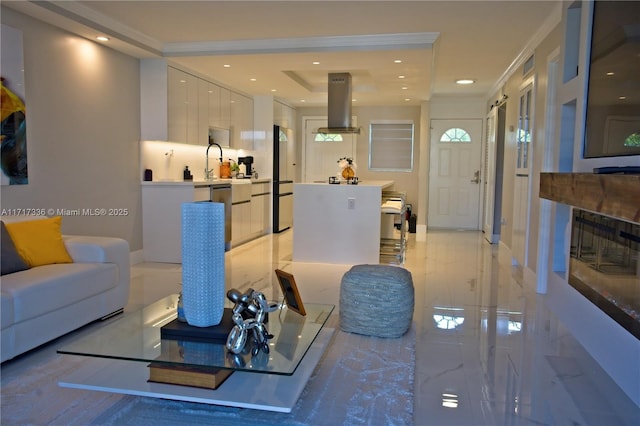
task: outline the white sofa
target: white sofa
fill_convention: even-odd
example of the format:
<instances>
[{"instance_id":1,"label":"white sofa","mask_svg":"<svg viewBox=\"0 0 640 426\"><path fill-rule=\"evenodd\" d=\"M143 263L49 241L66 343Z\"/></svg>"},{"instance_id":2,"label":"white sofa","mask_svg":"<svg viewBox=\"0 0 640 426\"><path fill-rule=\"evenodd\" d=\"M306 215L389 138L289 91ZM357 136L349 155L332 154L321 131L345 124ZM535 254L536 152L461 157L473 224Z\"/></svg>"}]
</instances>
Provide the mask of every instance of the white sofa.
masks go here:
<instances>
[{"instance_id":1,"label":"white sofa","mask_svg":"<svg viewBox=\"0 0 640 426\"><path fill-rule=\"evenodd\" d=\"M1 361L3 362L98 319L103 318L122 310L128 301L130 284L129 246L126 240L116 238L85 236L68 236L64 235L63 239L68 252L73 259L73 263L38 266L27 270L3 275L1 279Z\"/></svg>"}]
</instances>

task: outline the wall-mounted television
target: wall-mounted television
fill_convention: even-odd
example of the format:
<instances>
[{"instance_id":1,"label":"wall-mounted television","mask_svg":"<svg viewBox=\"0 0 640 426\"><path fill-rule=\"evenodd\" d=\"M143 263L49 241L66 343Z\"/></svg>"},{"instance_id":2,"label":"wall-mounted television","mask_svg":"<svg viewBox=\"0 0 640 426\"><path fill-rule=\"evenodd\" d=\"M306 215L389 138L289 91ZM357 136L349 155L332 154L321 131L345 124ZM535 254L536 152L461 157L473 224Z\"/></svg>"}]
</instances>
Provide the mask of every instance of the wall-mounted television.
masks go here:
<instances>
[{"instance_id":1,"label":"wall-mounted television","mask_svg":"<svg viewBox=\"0 0 640 426\"><path fill-rule=\"evenodd\" d=\"M584 154L584 158L610 157L617 156L640 155L640 1L607 1L594 1L592 33L588 79Z\"/></svg>"}]
</instances>

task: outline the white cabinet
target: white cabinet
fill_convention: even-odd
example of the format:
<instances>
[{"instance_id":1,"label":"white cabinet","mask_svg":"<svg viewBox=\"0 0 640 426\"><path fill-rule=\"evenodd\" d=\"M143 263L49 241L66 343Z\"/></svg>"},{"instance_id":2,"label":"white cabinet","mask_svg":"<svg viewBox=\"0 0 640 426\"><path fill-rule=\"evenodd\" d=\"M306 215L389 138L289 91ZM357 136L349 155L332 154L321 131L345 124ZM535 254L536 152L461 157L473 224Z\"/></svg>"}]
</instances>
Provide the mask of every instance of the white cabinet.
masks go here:
<instances>
[{"instance_id":1,"label":"white cabinet","mask_svg":"<svg viewBox=\"0 0 640 426\"><path fill-rule=\"evenodd\" d=\"M295 128L295 114L296 110L278 101L274 101L274 124L290 129Z\"/></svg>"},{"instance_id":2,"label":"white cabinet","mask_svg":"<svg viewBox=\"0 0 640 426\"><path fill-rule=\"evenodd\" d=\"M257 237L266 234L269 228L270 208L270 182L252 183L251 214L251 221L250 232L253 237Z\"/></svg>"},{"instance_id":3,"label":"white cabinet","mask_svg":"<svg viewBox=\"0 0 640 426\"><path fill-rule=\"evenodd\" d=\"M198 78L185 72L172 67L168 67L167 79L168 107L168 139L171 141L194 144L198 144L198 124L199 116L198 93Z\"/></svg>"},{"instance_id":4,"label":"white cabinet","mask_svg":"<svg viewBox=\"0 0 640 426\"><path fill-rule=\"evenodd\" d=\"M246 241L250 238L251 228L251 184L248 182L236 183L232 185L232 215L231 244L234 247Z\"/></svg>"},{"instance_id":5,"label":"white cabinet","mask_svg":"<svg viewBox=\"0 0 640 426\"><path fill-rule=\"evenodd\" d=\"M227 129L230 127L231 92L227 89L212 83L208 83L209 90L208 95L209 119L208 117L209 126L218 128Z\"/></svg>"},{"instance_id":6,"label":"white cabinet","mask_svg":"<svg viewBox=\"0 0 640 426\"><path fill-rule=\"evenodd\" d=\"M192 185L166 185L154 183L142 186L142 198L143 216L142 220L143 232L143 242L144 260L148 262L157 262L178 263L182 262L181 244L182 240L181 225L181 204L187 202L207 200L209 196L209 188L196 188Z\"/></svg>"},{"instance_id":7,"label":"white cabinet","mask_svg":"<svg viewBox=\"0 0 640 426\"><path fill-rule=\"evenodd\" d=\"M231 94L230 90L221 87L220 90L219 105L220 103L219 123L221 128L229 129L231 125Z\"/></svg>"},{"instance_id":8,"label":"white cabinet","mask_svg":"<svg viewBox=\"0 0 640 426\"><path fill-rule=\"evenodd\" d=\"M207 80L198 79L198 143L201 145L208 145L209 138L210 116L210 100L212 88L209 86L218 87L206 81Z\"/></svg>"},{"instance_id":9,"label":"white cabinet","mask_svg":"<svg viewBox=\"0 0 640 426\"><path fill-rule=\"evenodd\" d=\"M234 183L232 186L232 248L250 240L261 236L267 233L269 229L270 209L271 185L271 181L251 182L247 180L242 183Z\"/></svg>"},{"instance_id":10,"label":"white cabinet","mask_svg":"<svg viewBox=\"0 0 640 426\"><path fill-rule=\"evenodd\" d=\"M232 248L248 240L250 235L251 209L251 202L247 201L232 205Z\"/></svg>"},{"instance_id":11,"label":"white cabinet","mask_svg":"<svg viewBox=\"0 0 640 426\"><path fill-rule=\"evenodd\" d=\"M222 145L237 149L253 150L253 99L237 93L168 64L165 59L142 59L140 64L141 86L141 140L162 140L208 146L209 128L233 130L229 138L222 132L225 137L218 138ZM230 138L231 143L225 143Z\"/></svg>"},{"instance_id":12,"label":"white cabinet","mask_svg":"<svg viewBox=\"0 0 640 426\"><path fill-rule=\"evenodd\" d=\"M232 92L230 98L231 142L231 148L238 149L253 150L253 99L237 93Z\"/></svg>"},{"instance_id":13,"label":"white cabinet","mask_svg":"<svg viewBox=\"0 0 640 426\"><path fill-rule=\"evenodd\" d=\"M205 80L199 80L199 132L201 132L200 138L205 146L209 143L210 129L216 129L216 132L223 129L229 129L231 124L230 121L230 91L227 89ZM225 147L229 147L229 142L228 138L218 138L214 141Z\"/></svg>"}]
</instances>

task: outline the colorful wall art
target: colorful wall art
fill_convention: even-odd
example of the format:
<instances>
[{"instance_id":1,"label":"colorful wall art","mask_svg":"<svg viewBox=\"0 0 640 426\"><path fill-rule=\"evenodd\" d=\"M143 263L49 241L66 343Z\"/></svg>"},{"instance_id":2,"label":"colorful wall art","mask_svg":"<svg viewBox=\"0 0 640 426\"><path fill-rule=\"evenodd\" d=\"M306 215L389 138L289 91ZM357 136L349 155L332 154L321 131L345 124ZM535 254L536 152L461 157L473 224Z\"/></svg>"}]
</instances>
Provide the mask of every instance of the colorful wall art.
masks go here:
<instances>
[{"instance_id":1,"label":"colorful wall art","mask_svg":"<svg viewBox=\"0 0 640 426\"><path fill-rule=\"evenodd\" d=\"M9 185L28 184L27 153L26 117L22 32L6 25L1 25L1 51L0 102L1 107L0 126L1 155L0 159L1 171L1 185Z\"/></svg>"}]
</instances>

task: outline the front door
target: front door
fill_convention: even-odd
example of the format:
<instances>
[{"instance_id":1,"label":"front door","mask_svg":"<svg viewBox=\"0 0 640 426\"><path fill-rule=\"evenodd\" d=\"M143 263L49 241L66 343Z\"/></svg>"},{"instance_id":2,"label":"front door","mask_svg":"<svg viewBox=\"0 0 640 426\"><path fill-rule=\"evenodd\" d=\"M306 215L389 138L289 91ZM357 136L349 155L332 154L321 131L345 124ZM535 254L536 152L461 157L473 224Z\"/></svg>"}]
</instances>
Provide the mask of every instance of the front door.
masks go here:
<instances>
[{"instance_id":1,"label":"front door","mask_svg":"<svg viewBox=\"0 0 640 426\"><path fill-rule=\"evenodd\" d=\"M481 180L481 148L482 120L466 119L445 119L441 120L433 119L431 123L431 136L429 190L428 228L436 228L480 230L480 223L479 212Z\"/></svg>"}]
</instances>

